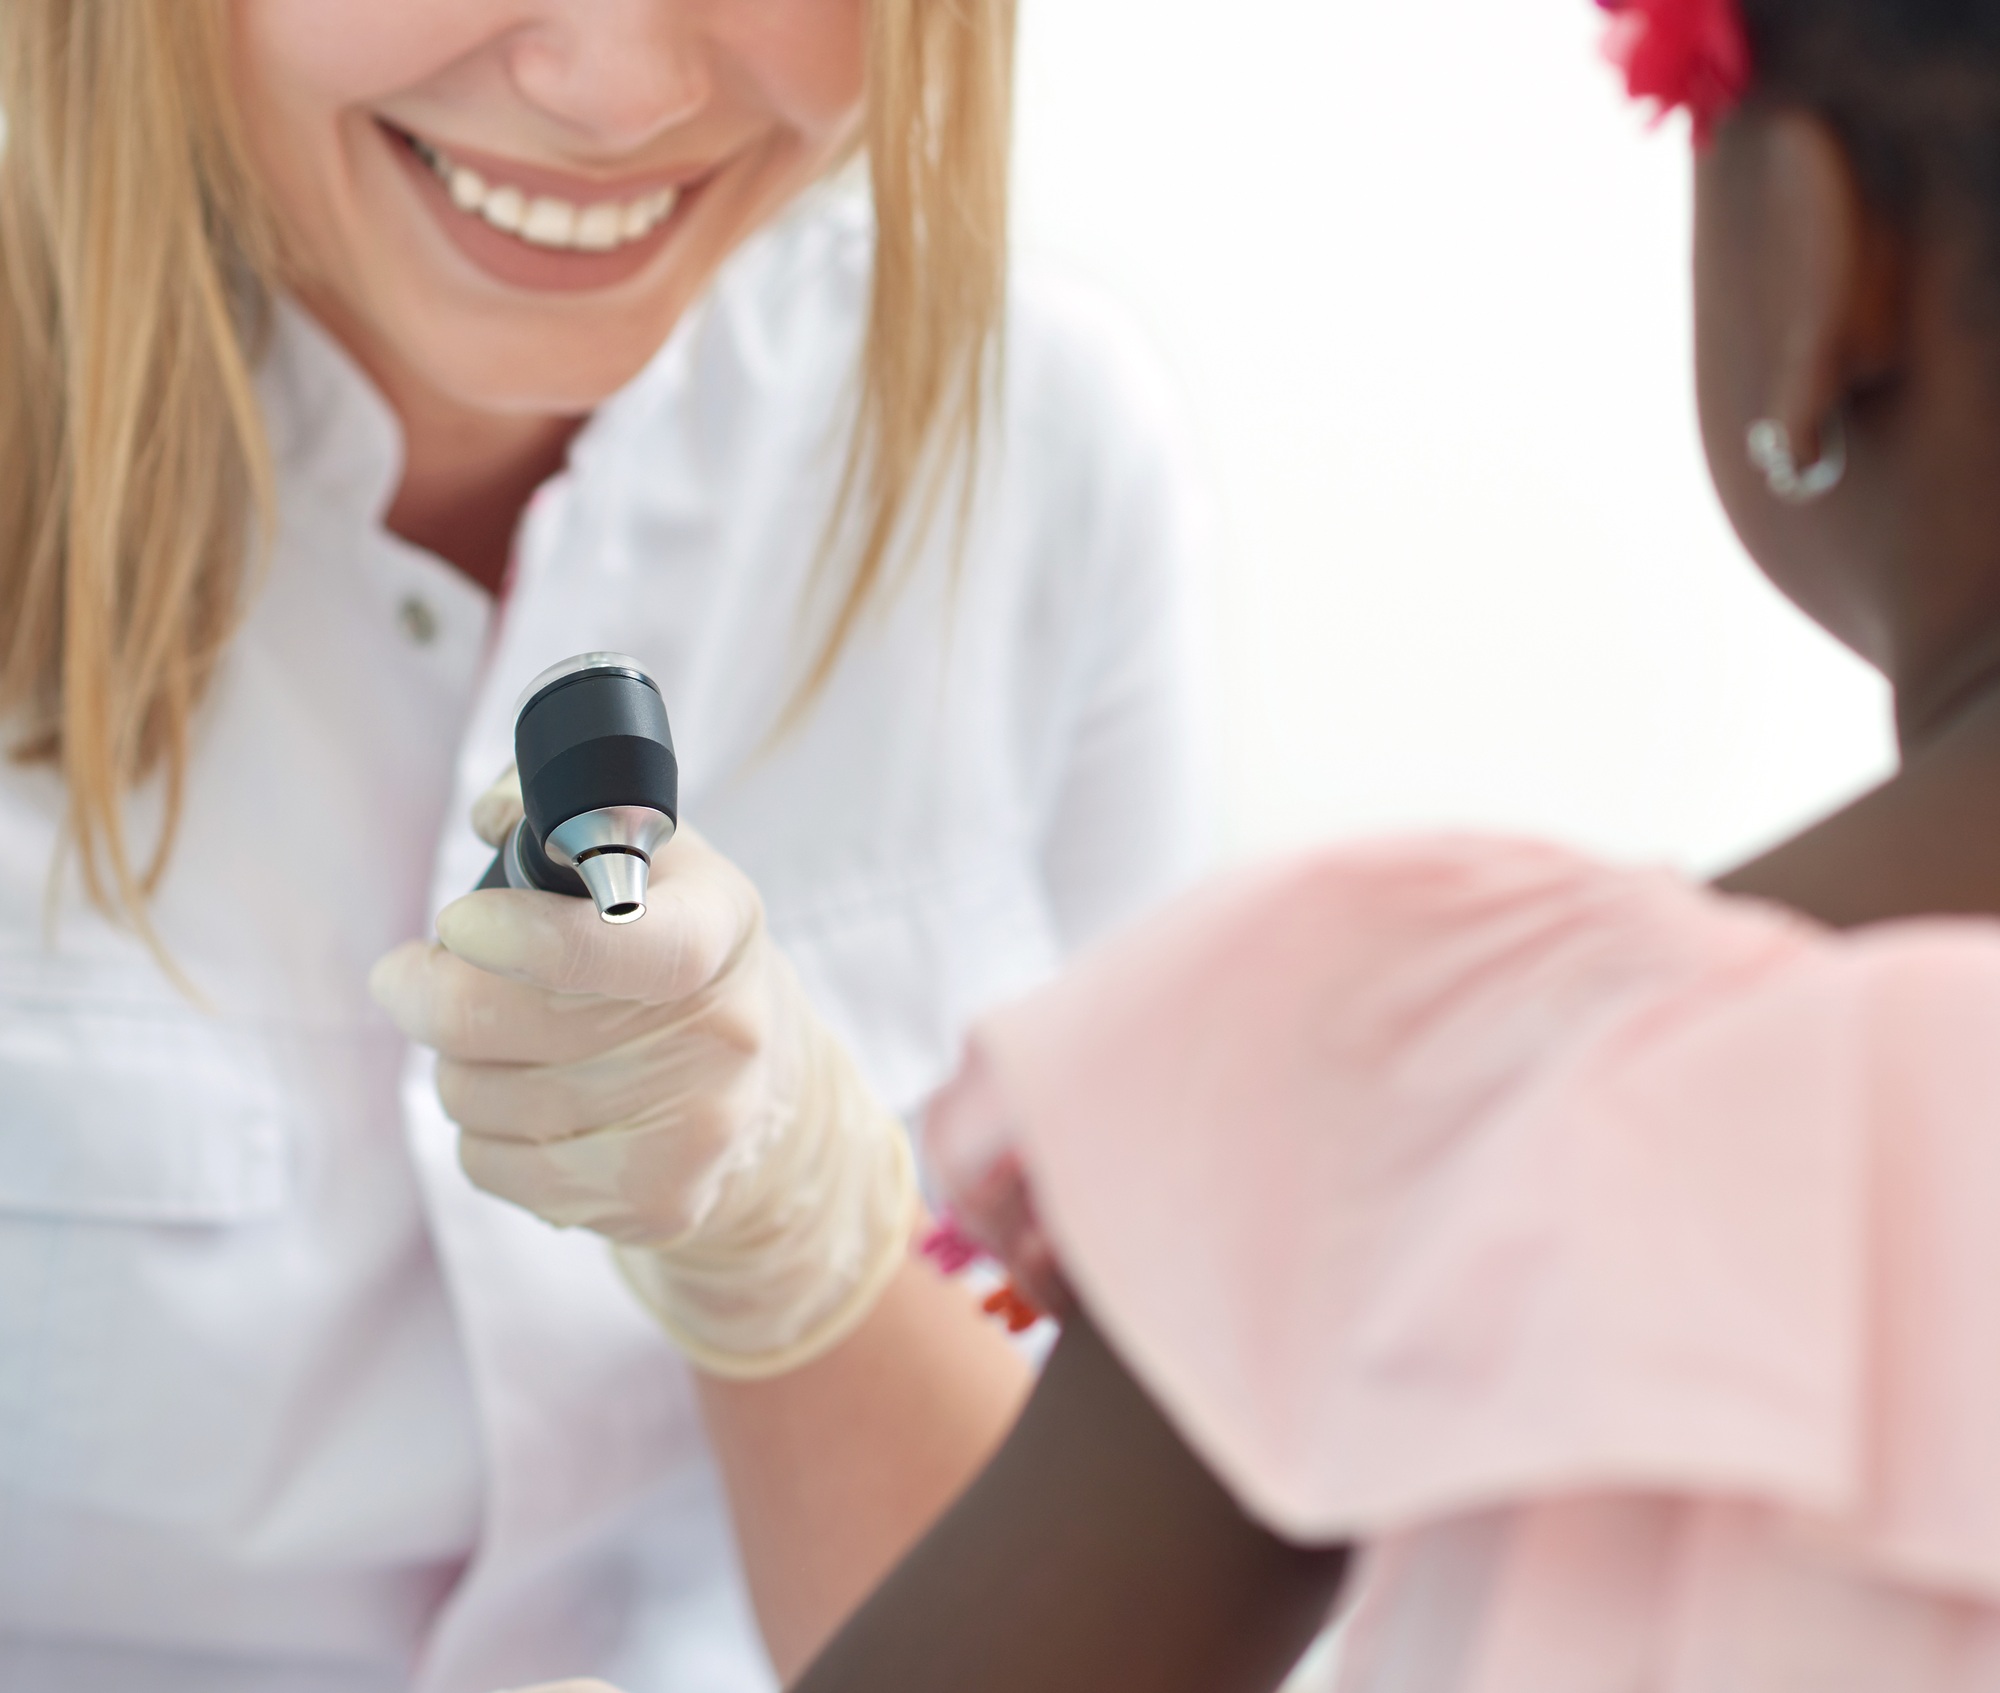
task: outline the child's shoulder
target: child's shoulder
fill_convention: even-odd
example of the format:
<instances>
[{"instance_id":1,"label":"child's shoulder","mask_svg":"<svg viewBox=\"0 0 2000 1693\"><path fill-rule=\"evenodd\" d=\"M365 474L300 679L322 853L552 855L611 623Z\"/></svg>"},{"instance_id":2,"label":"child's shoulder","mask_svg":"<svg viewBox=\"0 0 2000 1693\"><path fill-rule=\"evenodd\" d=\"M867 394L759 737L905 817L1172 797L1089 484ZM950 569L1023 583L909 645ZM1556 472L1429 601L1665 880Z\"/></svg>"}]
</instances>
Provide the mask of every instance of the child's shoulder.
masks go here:
<instances>
[{"instance_id":1,"label":"child's shoulder","mask_svg":"<svg viewBox=\"0 0 2000 1693\"><path fill-rule=\"evenodd\" d=\"M1068 981L986 1023L977 1037L984 1099L946 1102L935 1125L947 1147L1003 1122L1059 1264L1106 1332L1238 1494L1276 1527L1310 1538L1356 1533L1484 1500L1576 1488L1737 1486L1787 1504L1834 1500L1855 1484L1853 1434L1867 1393L1856 1364L1884 1300L1915 1303L1908 1331L1946 1369L2000 1270L2000 1139L2000 925L1938 920L1838 934L1660 871L1618 869L1536 844L1455 838L1396 842L1301 857L1214 885L1101 951ZM1895 1239L1933 1243L1888 1289L1878 1248L1886 1219Z\"/></svg>"},{"instance_id":2,"label":"child's shoulder","mask_svg":"<svg viewBox=\"0 0 2000 1693\"><path fill-rule=\"evenodd\" d=\"M1935 986L1954 995L1987 978L2000 996L2000 922L1983 918L1914 918L1838 933L1766 901L1725 894L1665 867L1616 865L1538 840L1467 834L1393 838L1302 853L1220 877L1093 952L1069 977L991 1024L1001 1042L1088 1019L1100 1055L1110 1020L1203 1019L1206 1031L1192 1048L1253 1045L1281 1029L1310 1038L1315 1051L1332 1038L1355 1060L1360 1029L1381 1037L1386 1059L1400 1042L1421 1039L1433 1056L1445 1031L1460 1030L1487 1052L1509 1037L1523 1062L1539 1061L1630 1018L1706 1009L1717 1015L1798 994L1804 982L1852 1001L1857 1015Z\"/></svg>"},{"instance_id":3,"label":"child's shoulder","mask_svg":"<svg viewBox=\"0 0 2000 1693\"><path fill-rule=\"evenodd\" d=\"M1504 1046L1524 1062L1647 1001L1772 970L1818 943L1819 932L1771 906L1721 897L1667 870L1611 866L1541 842L1467 835L1398 838L1299 854L1220 877L1092 952L1062 981L990 1020L983 1038L997 1051L1015 1053L1023 1075L1110 1076L1136 1065L1158 1075L1192 1064L1207 1073L1292 1066L1318 1070L1336 1049L1349 1067L1392 1061L1414 1044L1435 1064L1461 1039L1493 1061Z\"/></svg>"}]
</instances>

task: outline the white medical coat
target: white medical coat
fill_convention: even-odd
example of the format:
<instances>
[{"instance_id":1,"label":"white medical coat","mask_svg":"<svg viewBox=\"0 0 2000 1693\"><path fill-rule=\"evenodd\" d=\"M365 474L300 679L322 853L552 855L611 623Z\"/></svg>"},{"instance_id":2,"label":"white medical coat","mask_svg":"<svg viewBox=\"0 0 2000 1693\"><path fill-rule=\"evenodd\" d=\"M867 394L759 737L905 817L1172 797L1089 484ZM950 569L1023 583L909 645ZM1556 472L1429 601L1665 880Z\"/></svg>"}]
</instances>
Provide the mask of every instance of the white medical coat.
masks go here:
<instances>
[{"instance_id":1,"label":"white medical coat","mask_svg":"<svg viewBox=\"0 0 2000 1693\"><path fill-rule=\"evenodd\" d=\"M287 306L260 377L281 489L277 541L199 720L179 843L153 909L159 935L202 999L177 991L139 940L88 910L71 875L49 894L63 795L49 770L0 765L0 1686L12 1693L472 1693L589 1672L639 1693L723 1693L768 1686L685 1368L615 1279L600 1241L553 1230L469 1187L428 1073L366 997L369 964L477 880L489 856L464 823L471 798L508 760L515 693L544 665L586 648L634 652L662 682L681 756L683 815L754 877L811 993L890 1101L913 1111L947 1072L968 1018L1049 970L1068 946L1166 892L1199 858L1186 580L1197 524L1163 390L1115 323L1060 287L1023 280L1010 319L1004 403L961 565L947 523L882 610L864 620L827 693L800 729L774 735L811 635L799 620L838 475L866 299L870 236L864 211L826 194L753 242L640 378L600 409L526 515L504 605L381 527L401 452L392 415L322 331ZM142 840L159 813L149 790L131 813Z\"/></svg>"}]
</instances>

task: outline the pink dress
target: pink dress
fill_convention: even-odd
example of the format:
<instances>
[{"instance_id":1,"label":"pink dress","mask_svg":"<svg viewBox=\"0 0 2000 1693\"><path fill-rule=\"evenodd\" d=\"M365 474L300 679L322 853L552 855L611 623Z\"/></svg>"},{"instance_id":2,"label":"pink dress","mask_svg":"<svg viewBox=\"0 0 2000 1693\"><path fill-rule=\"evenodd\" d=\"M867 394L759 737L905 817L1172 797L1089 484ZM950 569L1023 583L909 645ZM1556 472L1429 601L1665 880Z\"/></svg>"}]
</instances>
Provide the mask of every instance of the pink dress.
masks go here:
<instances>
[{"instance_id":1,"label":"pink dress","mask_svg":"<svg viewBox=\"0 0 2000 1693\"><path fill-rule=\"evenodd\" d=\"M1185 1436L1253 1514L1284 1535L1367 1545L1339 1686L1364 1693L1911 1693L2000 1688L2000 924L1968 920L1907 922L1842 936L1659 872L1611 869L1535 844L1445 838L1326 853L1210 888L980 1028L962 1076L932 1113L929 1154L949 1198L1031 1283L1059 1271Z\"/></svg>"}]
</instances>

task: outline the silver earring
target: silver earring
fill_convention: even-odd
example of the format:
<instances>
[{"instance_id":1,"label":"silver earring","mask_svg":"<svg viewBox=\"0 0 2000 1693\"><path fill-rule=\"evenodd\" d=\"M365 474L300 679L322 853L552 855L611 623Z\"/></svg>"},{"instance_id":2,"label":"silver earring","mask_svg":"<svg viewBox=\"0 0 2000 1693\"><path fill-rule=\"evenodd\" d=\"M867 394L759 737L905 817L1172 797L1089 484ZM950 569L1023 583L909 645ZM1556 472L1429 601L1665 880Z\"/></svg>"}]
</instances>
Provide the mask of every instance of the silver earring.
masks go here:
<instances>
[{"instance_id":1,"label":"silver earring","mask_svg":"<svg viewBox=\"0 0 2000 1693\"><path fill-rule=\"evenodd\" d=\"M1823 498L1842 482L1847 466L1844 420L1838 411L1831 414L1822 428L1819 456L1813 463L1802 468L1798 465L1788 428L1780 421L1766 418L1751 425L1746 443L1751 463L1763 473L1773 496L1786 504L1803 505Z\"/></svg>"}]
</instances>

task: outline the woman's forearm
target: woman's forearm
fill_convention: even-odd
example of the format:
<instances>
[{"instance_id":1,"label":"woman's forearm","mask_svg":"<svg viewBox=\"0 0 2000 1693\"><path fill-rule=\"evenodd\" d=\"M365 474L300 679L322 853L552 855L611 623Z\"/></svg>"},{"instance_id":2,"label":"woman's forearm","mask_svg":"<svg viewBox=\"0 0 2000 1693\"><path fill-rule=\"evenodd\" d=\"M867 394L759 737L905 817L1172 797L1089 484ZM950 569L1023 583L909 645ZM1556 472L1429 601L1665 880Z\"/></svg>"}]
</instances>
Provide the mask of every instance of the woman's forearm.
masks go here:
<instances>
[{"instance_id":1,"label":"woman's forearm","mask_svg":"<svg viewBox=\"0 0 2000 1693\"><path fill-rule=\"evenodd\" d=\"M774 1663L789 1681L970 1482L1004 1438L1028 1392L1031 1372L1000 1329L981 1314L967 1293L914 1259L901 1271L867 1321L842 1346L810 1365L772 1381L742 1383L703 1378L701 1396L709 1433L729 1493L751 1593Z\"/></svg>"}]
</instances>

